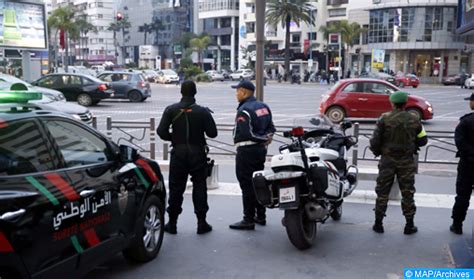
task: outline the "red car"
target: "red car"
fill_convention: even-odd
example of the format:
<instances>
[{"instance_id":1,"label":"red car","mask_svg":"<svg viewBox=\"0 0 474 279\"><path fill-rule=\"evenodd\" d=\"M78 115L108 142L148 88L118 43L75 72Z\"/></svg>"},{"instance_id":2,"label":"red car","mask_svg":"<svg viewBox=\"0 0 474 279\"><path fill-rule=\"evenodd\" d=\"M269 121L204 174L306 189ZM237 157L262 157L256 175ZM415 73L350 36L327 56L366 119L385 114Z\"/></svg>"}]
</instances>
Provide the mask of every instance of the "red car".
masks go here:
<instances>
[{"instance_id":1,"label":"red car","mask_svg":"<svg viewBox=\"0 0 474 279\"><path fill-rule=\"evenodd\" d=\"M396 79L395 84L401 88L405 87L406 86L410 86L414 88L416 88L419 86L420 82L417 76L412 74L407 74L405 75L401 75L396 77Z\"/></svg>"},{"instance_id":2,"label":"red car","mask_svg":"<svg viewBox=\"0 0 474 279\"><path fill-rule=\"evenodd\" d=\"M400 90L395 86L385 81L376 79L344 79L333 86L328 94L323 96L320 106L320 112L328 116L335 123L341 122L345 118L371 118L375 119L379 117L384 113L393 110L389 100L390 94ZM433 109L431 104L425 99L421 97L410 95L407 106L407 110L417 114L423 120L428 120L433 118Z\"/></svg>"}]
</instances>

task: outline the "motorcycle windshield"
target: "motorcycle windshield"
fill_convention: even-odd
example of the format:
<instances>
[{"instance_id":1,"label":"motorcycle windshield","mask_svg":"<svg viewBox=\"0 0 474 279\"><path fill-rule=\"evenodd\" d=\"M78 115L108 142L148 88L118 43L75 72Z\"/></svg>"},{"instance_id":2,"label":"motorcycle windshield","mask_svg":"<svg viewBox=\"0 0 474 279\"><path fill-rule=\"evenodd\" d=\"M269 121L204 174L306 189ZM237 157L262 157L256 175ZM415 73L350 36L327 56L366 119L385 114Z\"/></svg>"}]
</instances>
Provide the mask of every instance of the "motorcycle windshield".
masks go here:
<instances>
[{"instance_id":1,"label":"motorcycle windshield","mask_svg":"<svg viewBox=\"0 0 474 279\"><path fill-rule=\"evenodd\" d=\"M302 127L306 130L326 130L330 129L337 130L340 128L338 126L333 124L325 115L317 115L313 117L299 118L294 119L293 127Z\"/></svg>"}]
</instances>

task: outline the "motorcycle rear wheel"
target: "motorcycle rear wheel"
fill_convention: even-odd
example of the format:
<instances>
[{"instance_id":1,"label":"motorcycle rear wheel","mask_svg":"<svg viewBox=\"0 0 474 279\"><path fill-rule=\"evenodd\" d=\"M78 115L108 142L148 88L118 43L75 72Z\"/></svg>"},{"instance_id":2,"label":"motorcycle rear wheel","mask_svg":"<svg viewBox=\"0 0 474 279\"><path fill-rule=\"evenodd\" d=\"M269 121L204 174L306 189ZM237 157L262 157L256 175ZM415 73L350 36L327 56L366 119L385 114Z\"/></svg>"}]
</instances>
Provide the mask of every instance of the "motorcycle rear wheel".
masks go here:
<instances>
[{"instance_id":1,"label":"motorcycle rear wheel","mask_svg":"<svg viewBox=\"0 0 474 279\"><path fill-rule=\"evenodd\" d=\"M290 241L294 246L300 250L304 250L309 248L312 246L317 233L317 226L316 222L310 220L307 215L305 209L304 211L304 206L300 206L298 209L292 210L285 210L285 225L288 237Z\"/></svg>"}]
</instances>

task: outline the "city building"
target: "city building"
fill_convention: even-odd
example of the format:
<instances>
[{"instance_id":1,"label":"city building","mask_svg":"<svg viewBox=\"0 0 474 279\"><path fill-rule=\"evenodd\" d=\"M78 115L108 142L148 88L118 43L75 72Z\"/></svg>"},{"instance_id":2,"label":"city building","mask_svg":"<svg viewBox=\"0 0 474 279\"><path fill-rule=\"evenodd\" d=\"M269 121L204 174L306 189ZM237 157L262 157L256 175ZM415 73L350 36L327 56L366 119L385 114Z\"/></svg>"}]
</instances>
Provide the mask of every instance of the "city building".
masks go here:
<instances>
[{"instance_id":1,"label":"city building","mask_svg":"<svg viewBox=\"0 0 474 279\"><path fill-rule=\"evenodd\" d=\"M218 70L225 69L236 70L238 62L236 56L239 50L238 36L239 16L239 0L199 0L198 5L199 19L203 21L203 32L207 33L211 38L212 42L208 48L204 62L206 68L214 68Z\"/></svg>"},{"instance_id":2,"label":"city building","mask_svg":"<svg viewBox=\"0 0 474 279\"><path fill-rule=\"evenodd\" d=\"M158 48L158 52L161 59L161 67L168 68L174 68L182 54L179 50L178 43L183 33L188 32L198 32L200 27L197 16L197 1L191 0L121 0L117 5L117 11L121 11L131 24L131 27L126 30L124 39L119 33L119 42L125 46L125 51L124 56L119 58L119 61L133 62L139 66L140 54L140 46L148 45L153 46ZM163 27L160 29L155 29L146 34L147 39L145 40L145 34L141 28L146 24L150 25L159 21Z\"/></svg>"},{"instance_id":3,"label":"city building","mask_svg":"<svg viewBox=\"0 0 474 279\"><path fill-rule=\"evenodd\" d=\"M86 62L90 64L102 64L107 61L115 61L116 59L115 45L113 32L108 29L111 23L113 23L115 19L115 2L112 0L103 0L99 1L95 0L51 0L51 9L53 10L63 5L73 5L78 9L79 13L86 15L87 21L97 28L97 32L89 31L85 31L81 32L80 40L76 42L71 42L70 46L71 48L70 53L73 57L71 62L76 63Z\"/></svg>"},{"instance_id":4,"label":"city building","mask_svg":"<svg viewBox=\"0 0 474 279\"><path fill-rule=\"evenodd\" d=\"M376 49L385 50L384 71L388 71L408 73L414 73L421 78L423 82L437 83L441 81L442 77L468 70L472 67L471 57L463 50L465 46L464 39L456 33L457 13L458 0L376 0L362 5L357 1L350 1L348 21L360 23L367 29L367 33L361 36L361 41L350 50L350 68L353 73L358 73L374 71L371 67L371 60L372 50Z\"/></svg>"}]
</instances>

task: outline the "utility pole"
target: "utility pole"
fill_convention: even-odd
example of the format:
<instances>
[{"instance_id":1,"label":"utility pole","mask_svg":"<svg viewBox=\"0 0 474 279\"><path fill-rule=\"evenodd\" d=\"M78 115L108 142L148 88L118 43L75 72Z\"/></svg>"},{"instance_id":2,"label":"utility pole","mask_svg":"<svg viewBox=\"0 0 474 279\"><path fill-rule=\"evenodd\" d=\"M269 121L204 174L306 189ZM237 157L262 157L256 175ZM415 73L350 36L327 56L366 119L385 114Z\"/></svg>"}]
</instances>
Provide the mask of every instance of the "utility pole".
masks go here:
<instances>
[{"instance_id":1,"label":"utility pole","mask_svg":"<svg viewBox=\"0 0 474 279\"><path fill-rule=\"evenodd\" d=\"M256 0L256 61L256 98L262 102L264 98L264 53L264 46L265 36L264 32L265 28L265 20L266 0Z\"/></svg>"}]
</instances>

